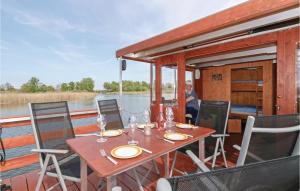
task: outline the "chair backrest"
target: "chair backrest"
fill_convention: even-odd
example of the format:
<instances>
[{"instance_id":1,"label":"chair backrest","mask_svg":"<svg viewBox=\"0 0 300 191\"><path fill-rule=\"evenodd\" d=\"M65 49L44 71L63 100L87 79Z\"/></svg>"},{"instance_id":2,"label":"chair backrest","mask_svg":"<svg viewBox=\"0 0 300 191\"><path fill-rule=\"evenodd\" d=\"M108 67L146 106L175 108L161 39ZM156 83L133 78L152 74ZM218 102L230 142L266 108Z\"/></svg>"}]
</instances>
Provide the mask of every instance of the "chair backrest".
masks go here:
<instances>
[{"instance_id":1,"label":"chair backrest","mask_svg":"<svg viewBox=\"0 0 300 191\"><path fill-rule=\"evenodd\" d=\"M280 115L266 116L256 117L252 132L249 148L245 163L249 163L257 161L261 161L285 157L292 155L298 149L295 149L295 145L297 145L297 139L299 142L300 122L300 114L291 114L289 115Z\"/></svg>"},{"instance_id":2,"label":"chair backrest","mask_svg":"<svg viewBox=\"0 0 300 191\"><path fill-rule=\"evenodd\" d=\"M197 126L206 127L212 128L216 130L216 134L224 134L226 133L226 129L230 107L230 102L222 101L211 101L201 100L200 104L200 108L197 115L196 124Z\"/></svg>"},{"instance_id":3,"label":"chair backrest","mask_svg":"<svg viewBox=\"0 0 300 191\"><path fill-rule=\"evenodd\" d=\"M63 149L70 150L66 142L67 139L74 138L75 136L70 116L69 111L68 105L66 101L60 102L36 103L29 103L31 118L32 125L37 147L39 149ZM59 161L73 154L74 153L70 151L66 154L57 155L58 162ZM42 166L45 156L42 154L40 158L41 166Z\"/></svg>"},{"instance_id":4,"label":"chair backrest","mask_svg":"<svg viewBox=\"0 0 300 191\"><path fill-rule=\"evenodd\" d=\"M231 191L250 190L260 191L271 190L278 190L282 191L287 190L299 190L299 155L277 159L261 162L254 163L238 167L211 171L210 172L198 173L182 176L174 177L167 179L171 185L172 191L209 190ZM158 190L159 191L170 191L165 189ZM166 183L163 181L159 181L159 182ZM162 189L162 186L158 187Z\"/></svg>"},{"instance_id":5,"label":"chair backrest","mask_svg":"<svg viewBox=\"0 0 300 191\"><path fill-rule=\"evenodd\" d=\"M122 120L117 102L117 100L115 99L112 99L108 100L97 100L98 113L101 114L105 114L106 116L107 122L106 129L123 129L124 127Z\"/></svg>"}]
</instances>

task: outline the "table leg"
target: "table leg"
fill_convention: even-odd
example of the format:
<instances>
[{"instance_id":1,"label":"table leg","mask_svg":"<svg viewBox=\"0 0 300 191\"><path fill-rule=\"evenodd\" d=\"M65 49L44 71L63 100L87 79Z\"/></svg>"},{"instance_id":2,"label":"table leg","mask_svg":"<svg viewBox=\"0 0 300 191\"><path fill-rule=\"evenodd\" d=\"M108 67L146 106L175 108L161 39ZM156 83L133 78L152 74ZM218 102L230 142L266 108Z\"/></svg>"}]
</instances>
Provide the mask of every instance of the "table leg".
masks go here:
<instances>
[{"instance_id":1,"label":"table leg","mask_svg":"<svg viewBox=\"0 0 300 191\"><path fill-rule=\"evenodd\" d=\"M81 157L80 160L80 166L81 170L80 168L81 172L80 170L81 180L81 191L85 191L89 190L87 188L87 164Z\"/></svg>"},{"instance_id":2,"label":"table leg","mask_svg":"<svg viewBox=\"0 0 300 191\"><path fill-rule=\"evenodd\" d=\"M114 186L116 186L116 176L108 176L110 177L106 177L107 189L107 191L111 191Z\"/></svg>"},{"instance_id":3,"label":"table leg","mask_svg":"<svg viewBox=\"0 0 300 191\"><path fill-rule=\"evenodd\" d=\"M169 178L169 161L170 163L169 158L169 153L166 153L168 154L163 155L164 166L165 170L164 168L165 172L165 177L168 178Z\"/></svg>"},{"instance_id":4,"label":"table leg","mask_svg":"<svg viewBox=\"0 0 300 191\"><path fill-rule=\"evenodd\" d=\"M201 138L199 141L199 156L198 156L201 161L204 161L205 157L205 142L204 138Z\"/></svg>"}]
</instances>

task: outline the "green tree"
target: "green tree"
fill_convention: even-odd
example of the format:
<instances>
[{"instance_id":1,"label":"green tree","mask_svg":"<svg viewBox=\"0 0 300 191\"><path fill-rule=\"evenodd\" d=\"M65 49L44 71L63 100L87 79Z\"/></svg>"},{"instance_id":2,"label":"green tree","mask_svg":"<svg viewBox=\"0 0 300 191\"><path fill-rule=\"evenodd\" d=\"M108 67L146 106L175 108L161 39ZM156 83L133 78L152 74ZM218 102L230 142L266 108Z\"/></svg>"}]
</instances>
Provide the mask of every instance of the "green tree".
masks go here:
<instances>
[{"instance_id":1,"label":"green tree","mask_svg":"<svg viewBox=\"0 0 300 191\"><path fill-rule=\"evenodd\" d=\"M39 88L39 92L51 92L55 91L55 88L53 86L49 85L41 84Z\"/></svg>"},{"instance_id":2,"label":"green tree","mask_svg":"<svg viewBox=\"0 0 300 191\"><path fill-rule=\"evenodd\" d=\"M71 81L71 82L68 83L68 87L69 91L74 91L75 89L75 83Z\"/></svg>"},{"instance_id":3,"label":"green tree","mask_svg":"<svg viewBox=\"0 0 300 191\"><path fill-rule=\"evenodd\" d=\"M15 91L16 89L15 90L14 86L7 82L7 83L0 85L0 91Z\"/></svg>"},{"instance_id":4,"label":"green tree","mask_svg":"<svg viewBox=\"0 0 300 191\"><path fill-rule=\"evenodd\" d=\"M63 92L65 92L69 90L68 84L66 83L62 83L60 87L60 90Z\"/></svg>"},{"instance_id":5,"label":"green tree","mask_svg":"<svg viewBox=\"0 0 300 191\"><path fill-rule=\"evenodd\" d=\"M28 92L32 93L40 91L39 90L39 79L35 77L32 77L29 81L21 86L21 91L24 92Z\"/></svg>"},{"instance_id":6,"label":"green tree","mask_svg":"<svg viewBox=\"0 0 300 191\"><path fill-rule=\"evenodd\" d=\"M81 89L81 90L88 91L88 92L92 92L94 89L94 82L92 78L84 78L80 81Z\"/></svg>"},{"instance_id":7,"label":"green tree","mask_svg":"<svg viewBox=\"0 0 300 191\"><path fill-rule=\"evenodd\" d=\"M82 90L80 82L76 82L75 85L75 90L78 91Z\"/></svg>"}]
</instances>

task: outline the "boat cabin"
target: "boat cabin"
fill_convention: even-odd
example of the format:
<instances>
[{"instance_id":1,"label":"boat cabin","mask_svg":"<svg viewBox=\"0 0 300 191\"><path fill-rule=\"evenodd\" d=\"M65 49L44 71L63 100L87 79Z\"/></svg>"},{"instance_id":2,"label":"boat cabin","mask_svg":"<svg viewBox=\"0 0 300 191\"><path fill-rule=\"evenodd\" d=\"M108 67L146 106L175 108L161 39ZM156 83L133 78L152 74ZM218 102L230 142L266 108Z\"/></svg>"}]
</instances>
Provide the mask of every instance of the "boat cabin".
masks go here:
<instances>
[{"instance_id":1,"label":"boat cabin","mask_svg":"<svg viewBox=\"0 0 300 191\"><path fill-rule=\"evenodd\" d=\"M170 105L174 108L177 121L185 122L185 80L192 80L194 88L200 100L231 101L231 110L229 124L238 124L249 115L289 114L299 112L299 56L299 0L266 0L262 1L252 0L169 31L142 41L116 51L116 58L146 62L150 64L151 70L151 101L152 119L156 118L159 111L159 104ZM165 86L170 86L168 90ZM171 95L166 92L171 91Z\"/></svg>"}]
</instances>

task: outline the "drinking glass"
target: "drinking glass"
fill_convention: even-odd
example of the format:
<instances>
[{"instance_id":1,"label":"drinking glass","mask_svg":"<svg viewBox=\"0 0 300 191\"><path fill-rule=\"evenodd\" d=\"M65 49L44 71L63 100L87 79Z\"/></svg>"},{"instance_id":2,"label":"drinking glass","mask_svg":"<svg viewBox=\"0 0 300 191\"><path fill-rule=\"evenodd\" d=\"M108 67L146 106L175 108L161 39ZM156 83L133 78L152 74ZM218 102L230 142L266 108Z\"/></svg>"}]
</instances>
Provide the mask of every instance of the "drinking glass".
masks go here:
<instances>
[{"instance_id":1,"label":"drinking glass","mask_svg":"<svg viewBox=\"0 0 300 191\"><path fill-rule=\"evenodd\" d=\"M100 137L101 138L97 139L97 142L102 143L107 141L107 138L104 137L103 134L105 130L105 127L107 124L106 116L103 114L99 114L97 117L97 126L100 130Z\"/></svg>"},{"instance_id":2,"label":"drinking glass","mask_svg":"<svg viewBox=\"0 0 300 191\"><path fill-rule=\"evenodd\" d=\"M131 117L130 115L129 122L129 130L130 128L129 133L130 133L131 139L132 140L128 141L128 144L134 144L134 145L138 144L138 141L134 140L134 137L135 131L137 127L137 120L135 116L133 114Z\"/></svg>"}]
</instances>

